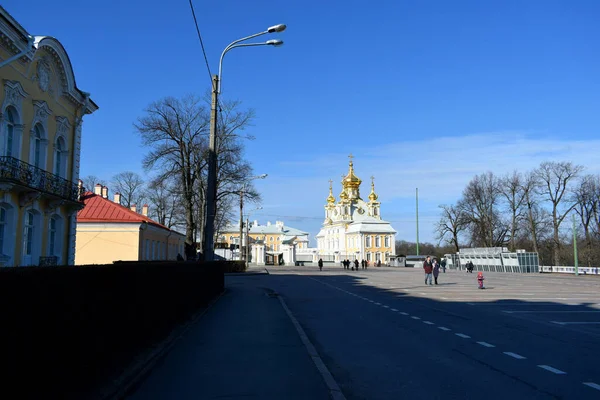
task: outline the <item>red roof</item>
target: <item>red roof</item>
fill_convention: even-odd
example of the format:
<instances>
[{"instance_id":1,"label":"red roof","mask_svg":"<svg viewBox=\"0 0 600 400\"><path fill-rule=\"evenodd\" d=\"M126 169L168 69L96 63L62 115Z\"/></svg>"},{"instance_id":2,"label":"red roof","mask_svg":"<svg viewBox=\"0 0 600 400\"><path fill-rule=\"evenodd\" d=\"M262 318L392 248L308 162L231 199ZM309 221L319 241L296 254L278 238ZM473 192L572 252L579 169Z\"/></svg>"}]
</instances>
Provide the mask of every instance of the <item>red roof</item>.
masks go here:
<instances>
[{"instance_id":1,"label":"red roof","mask_svg":"<svg viewBox=\"0 0 600 400\"><path fill-rule=\"evenodd\" d=\"M164 229L169 230L166 226L162 225L146 216L133 211L128 208L95 194L91 192L86 192L83 196L83 202L85 207L77 213L77 222L97 222L120 223L140 223L145 222Z\"/></svg>"}]
</instances>

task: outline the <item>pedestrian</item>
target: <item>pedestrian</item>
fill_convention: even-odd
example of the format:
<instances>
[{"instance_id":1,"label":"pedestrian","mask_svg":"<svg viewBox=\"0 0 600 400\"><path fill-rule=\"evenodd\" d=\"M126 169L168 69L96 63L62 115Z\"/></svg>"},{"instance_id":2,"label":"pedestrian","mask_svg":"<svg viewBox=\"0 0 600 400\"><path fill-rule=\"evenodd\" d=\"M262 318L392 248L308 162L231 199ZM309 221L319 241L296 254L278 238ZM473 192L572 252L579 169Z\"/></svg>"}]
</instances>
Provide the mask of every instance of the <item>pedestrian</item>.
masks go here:
<instances>
[{"instance_id":1,"label":"pedestrian","mask_svg":"<svg viewBox=\"0 0 600 400\"><path fill-rule=\"evenodd\" d=\"M428 285L432 285L432 277L433 267L430 256L427 256L425 261L423 263L423 267L425 274L425 285L430 284Z\"/></svg>"},{"instance_id":2,"label":"pedestrian","mask_svg":"<svg viewBox=\"0 0 600 400\"><path fill-rule=\"evenodd\" d=\"M447 261L446 258L442 258L441 262L440 266L441 264L442 272L445 273L446 271L446 265Z\"/></svg>"},{"instance_id":3,"label":"pedestrian","mask_svg":"<svg viewBox=\"0 0 600 400\"><path fill-rule=\"evenodd\" d=\"M321 257L318 261L318 266L320 270L321 271L322 271L323 265L323 261Z\"/></svg>"},{"instance_id":4,"label":"pedestrian","mask_svg":"<svg viewBox=\"0 0 600 400\"><path fill-rule=\"evenodd\" d=\"M437 260L437 259L434 258L433 261L433 274L435 285L438 285L438 277L440 269L440 265Z\"/></svg>"},{"instance_id":5,"label":"pedestrian","mask_svg":"<svg viewBox=\"0 0 600 400\"><path fill-rule=\"evenodd\" d=\"M366 262L363 258L361 261L361 263L362 269L366 269Z\"/></svg>"},{"instance_id":6,"label":"pedestrian","mask_svg":"<svg viewBox=\"0 0 600 400\"><path fill-rule=\"evenodd\" d=\"M377 267L381 267L381 260L378 260L377 263Z\"/></svg>"},{"instance_id":7,"label":"pedestrian","mask_svg":"<svg viewBox=\"0 0 600 400\"><path fill-rule=\"evenodd\" d=\"M359 269L359 263L358 259L355 259L354 262L355 267L358 272Z\"/></svg>"}]
</instances>

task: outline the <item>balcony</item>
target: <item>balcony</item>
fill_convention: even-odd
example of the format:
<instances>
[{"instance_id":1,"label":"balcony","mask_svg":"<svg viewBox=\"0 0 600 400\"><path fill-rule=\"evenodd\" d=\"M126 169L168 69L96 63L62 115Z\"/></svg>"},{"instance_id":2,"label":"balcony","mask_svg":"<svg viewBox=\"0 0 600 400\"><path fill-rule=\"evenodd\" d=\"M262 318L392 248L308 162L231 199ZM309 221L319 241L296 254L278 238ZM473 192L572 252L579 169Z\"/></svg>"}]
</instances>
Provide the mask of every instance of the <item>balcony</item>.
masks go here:
<instances>
[{"instance_id":1,"label":"balcony","mask_svg":"<svg viewBox=\"0 0 600 400\"><path fill-rule=\"evenodd\" d=\"M10 184L11 190L17 192L24 192L45 194L48 198L76 203L80 203L79 198L79 190L78 185L74 183L42 169L13 157L2 156L0 159L0 184Z\"/></svg>"}]
</instances>

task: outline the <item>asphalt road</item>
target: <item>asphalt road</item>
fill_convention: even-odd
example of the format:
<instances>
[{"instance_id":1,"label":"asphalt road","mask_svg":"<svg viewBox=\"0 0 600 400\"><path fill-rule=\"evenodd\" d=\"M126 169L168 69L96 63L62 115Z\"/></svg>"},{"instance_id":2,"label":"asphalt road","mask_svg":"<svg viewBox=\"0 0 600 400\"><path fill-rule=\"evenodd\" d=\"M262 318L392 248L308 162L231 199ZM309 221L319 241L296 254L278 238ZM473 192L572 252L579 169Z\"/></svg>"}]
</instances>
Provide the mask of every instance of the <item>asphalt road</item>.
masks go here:
<instances>
[{"instance_id":1,"label":"asphalt road","mask_svg":"<svg viewBox=\"0 0 600 400\"><path fill-rule=\"evenodd\" d=\"M327 267L321 272L315 267L270 267L268 276L262 276L262 284L278 292L285 300L348 399L473 399L477 398L496 399L600 399L600 280L596 277L559 276L555 275L486 273L486 290L477 290L476 275L452 270L440 275L438 286L425 286L421 269L397 268L372 268L366 271L345 271L340 267Z\"/></svg>"}]
</instances>

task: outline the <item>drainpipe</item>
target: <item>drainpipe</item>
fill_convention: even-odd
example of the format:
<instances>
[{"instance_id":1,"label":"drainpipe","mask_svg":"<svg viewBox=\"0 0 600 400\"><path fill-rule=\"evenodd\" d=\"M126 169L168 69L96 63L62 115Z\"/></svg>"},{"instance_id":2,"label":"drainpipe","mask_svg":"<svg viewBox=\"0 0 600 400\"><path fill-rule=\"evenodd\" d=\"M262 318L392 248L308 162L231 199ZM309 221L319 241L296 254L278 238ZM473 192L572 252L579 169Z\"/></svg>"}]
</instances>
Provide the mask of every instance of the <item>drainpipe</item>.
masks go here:
<instances>
[{"instance_id":1,"label":"drainpipe","mask_svg":"<svg viewBox=\"0 0 600 400\"><path fill-rule=\"evenodd\" d=\"M20 58L28 53L32 48L34 44L34 40L35 40L33 36L28 36L28 41L26 46L24 50L23 50L17 54L1 62L0 63L0 68L1 68Z\"/></svg>"}]
</instances>

